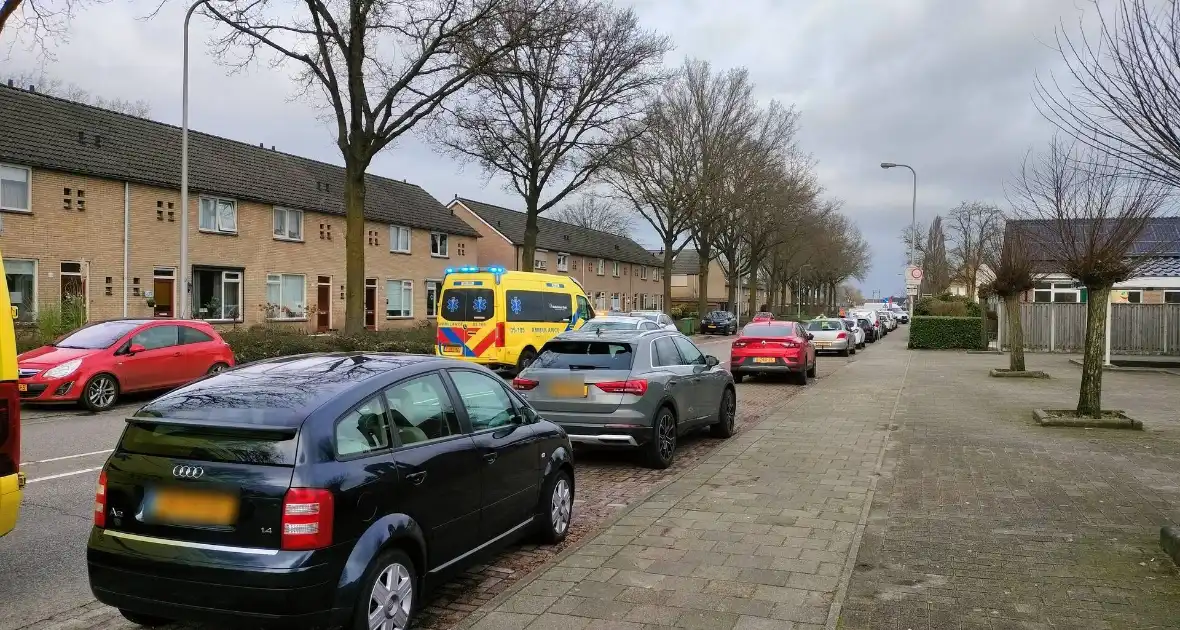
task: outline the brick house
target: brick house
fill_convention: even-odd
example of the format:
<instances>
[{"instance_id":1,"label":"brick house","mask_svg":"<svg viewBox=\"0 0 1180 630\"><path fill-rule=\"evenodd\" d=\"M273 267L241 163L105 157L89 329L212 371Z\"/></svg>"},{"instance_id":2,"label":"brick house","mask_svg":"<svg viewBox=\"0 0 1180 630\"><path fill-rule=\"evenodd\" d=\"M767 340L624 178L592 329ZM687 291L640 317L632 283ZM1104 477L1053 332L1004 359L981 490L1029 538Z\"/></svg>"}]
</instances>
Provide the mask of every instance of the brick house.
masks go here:
<instances>
[{"instance_id":1,"label":"brick house","mask_svg":"<svg viewBox=\"0 0 1180 630\"><path fill-rule=\"evenodd\" d=\"M612 310L662 309L661 263L639 244L627 238L551 219L542 216L537 218L539 229L534 267L536 271L568 275L578 281L599 311ZM496 265L520 270L526 221L525 213L486 203L457 197L448 204L452 211L482 235L478 257L480 267Z\"/></svg>"},{"instance_id":2,"label":"brick house","mask_svg":"<svg viewBox=\"0 0 1180 630\"><path fill-rule=\"evenodd\" d=\"M122 317L171 317L182 294L180 276L179 128L0 85L0 238L9 288L21 320L31 321L39 308L60 306L65 299L85 301L88 320ZM223 324L277 322L321 331L342 327L344 315L345 229L342 168L250 144L190 131L189 249L192 316ZM367 177L366 230L366 324L374 328L404 326L431 316L445 267L477 262L477 233L419 186L372 175Z\"/></svg>"},{"instance_id":3,"label":"brick house","mask_svg":"<svg viewBox=\"0 0 1180 630\"><path fill-rule=\"evenodd\" d=\"M686 247L674 256L671 281L672 287L671 296L674 304L695 310L700 292L699 272L700 256L697 250ZM719 260L715 259L710 263L706 300L710 307L725 310L732 310L732 306L729 302L729 284L724 270ZM739 293L739 297L743 311L747 308L750 284L743 279L743 287ZM760 305L767 300L767 291L759 287L757 300ZM654 250L652 254L662 261L663 250Z\"/></svg>"}]
</instances>

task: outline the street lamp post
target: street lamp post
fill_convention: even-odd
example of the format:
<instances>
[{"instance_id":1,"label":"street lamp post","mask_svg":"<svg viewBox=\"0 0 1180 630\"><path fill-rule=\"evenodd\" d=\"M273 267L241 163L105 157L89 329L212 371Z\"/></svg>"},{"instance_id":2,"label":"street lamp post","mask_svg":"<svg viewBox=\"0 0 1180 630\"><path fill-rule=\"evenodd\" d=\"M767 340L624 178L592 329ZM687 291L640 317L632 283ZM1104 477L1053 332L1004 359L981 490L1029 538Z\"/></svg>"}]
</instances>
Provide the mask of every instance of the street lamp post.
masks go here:
<instances>
[{"instance_id":1,"label":"street lamp post","mask_svg":"<svg viewBox=\"0 0 1180 630\"><path fill-rule=\"evenodd\" d=\"M175 312L180 319L188 318L191 307L189 266L188 261L188 240L189 234L188 225L189 215L188 192L188 113L189 91L188 81L189 39L189 25L193 14L197 8L207 3L210 0L197 0L187 10L184 21L183 34L182 80L181 162L180 185L181 218L180 225L181 234L180 245L180 274L181 295Z\"/></svg>"},{"instance_id":2,"label":"street lamp post","mask_svg":"<svg viewBox=\"0 0 1180 630\"><path fill-rule=\"evenodd\" d=\"M916 260L915 253L915 246L917 237L916 232L916 196L918 181L916 172L910 165L885 162L880 163L882 169L887 169L899 167L909 169L913 176L913 185L910 239L909 257L908 265L913 266ZM909 302L909 309L912 314L915 300L911 295Z\"/></svg>"}]
</instances>

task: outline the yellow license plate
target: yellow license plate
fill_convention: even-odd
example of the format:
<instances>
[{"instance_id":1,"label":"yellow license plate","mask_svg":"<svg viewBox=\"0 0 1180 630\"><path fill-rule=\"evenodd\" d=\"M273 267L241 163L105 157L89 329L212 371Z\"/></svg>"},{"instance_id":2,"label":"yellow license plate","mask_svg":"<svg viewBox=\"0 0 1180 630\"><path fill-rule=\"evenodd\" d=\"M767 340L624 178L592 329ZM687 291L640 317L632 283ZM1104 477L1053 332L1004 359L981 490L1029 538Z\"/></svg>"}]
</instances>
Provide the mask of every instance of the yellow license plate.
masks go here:
<instances>
[{"instance_id":1,"label":"yellow license plate","mask_svg":"<svg viewBox=\"0 0 1180 630\"><path fill-rule=\"evenodd\" d=\"M237 520L239 503L237 497L227 493L207 491L198 491L170 488L157 490L149 501L149 510L152 520L176 524L199 525L231 525Z\"/></svg>"},{"instance_id":2,"label":"yellow license plate","mask_svg":"<svg viewBox=\"0 0 1180 630\"><path fill-rule=\"evenodd\" d=\"M827 348L831 346L832 345L828 342L816 342L815 344L817 348Z\"/></svg>"},{"instance_id":3,"label":"yellow license plate","mask_svg":"<svg viewBox=\"0 0 1180 630\"><path fill-rule=\"evenodd\" d=\"M550 388L551 394L555 397L568 398L587 397L588 393L588 387L583 384L574 384L554 383Z\"/></svg>"},{"instance_id":4,"label":"yellow license plate","mask_svg":"<svg viewBox=\"0 0 1180 630\"><path fill-rule=\"evenodd\" d=\"M770 357L756 357L753 359L754 363L775 363L778 361L774 358Z\"/></svg>"},{"instance_id":5,"label":"yellow license plate","mask_svg":"<svg viewBox=\"0 0 1180 630\"><path fill-rule=\"evenodd\" d=\"M460 346L450 345L444 345L442 349L444 354L451 354L462 355L462 349Z\"/></svg>"},{"instance_id":6,"label":"yellow license plate","mask_svg":"<svg viewBox=\"0 0 1180 630\"><path fill-rule=\"evenodd\" d=\"M28 390L28 385L26 384L20 383L22 384L18 384L18 391L21 392L27 392Z\"/></svg>"}]
</instances>

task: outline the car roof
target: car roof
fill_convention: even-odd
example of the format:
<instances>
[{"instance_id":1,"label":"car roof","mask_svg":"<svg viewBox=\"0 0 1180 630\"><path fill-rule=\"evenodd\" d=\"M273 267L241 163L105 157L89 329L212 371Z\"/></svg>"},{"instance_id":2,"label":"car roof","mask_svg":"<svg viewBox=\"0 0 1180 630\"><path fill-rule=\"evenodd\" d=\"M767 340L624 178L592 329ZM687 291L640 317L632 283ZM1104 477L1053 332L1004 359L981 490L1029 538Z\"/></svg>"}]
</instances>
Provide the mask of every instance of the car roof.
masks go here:
<instances>
[{"instance_id":1,"label":"car roof","mask_svg":"<svg viewBox=\"0 0 1180 630\"><path fill-rule=\"evenodd\" d=\"M624 315L607 315L603 316L595 316L586 323L597 321L632 323L638 324L649 320L639 317L635 317Z\"/></svg>"},{"instance_id":2,"label":"car roof","mask_svg":"<svg viewBox=\"0 0 1180 630\"><path fill-rule=\"evenodd\" d=\"M676 334L671 331L659 330L620 329L608 330L598 329L594 331L575 330L561 333L550 340L571 341L602 341L628 343L633 342L644 336L662 334Z\"/></svg>"},{"instance_id":3,"label":"car roof","mask_svg":"<svg viewBox=\"0 0 1180 630\"><path fill-rule=\"evenodd\" d=\"M370 379L397 371L405 371L407 376L419 371L411 368L428 364L433 367L471 367L470 363L427 355L388 353L340 352L295 355L257 361L205 378L163 395L144 406L136 415L161 417L190 416L196 411L216 423L218 411L238 410L237 416L252 416L251 422L270 426L297 427L315 410L336 397L360 386Z\"/></svg>"}]
</instances>

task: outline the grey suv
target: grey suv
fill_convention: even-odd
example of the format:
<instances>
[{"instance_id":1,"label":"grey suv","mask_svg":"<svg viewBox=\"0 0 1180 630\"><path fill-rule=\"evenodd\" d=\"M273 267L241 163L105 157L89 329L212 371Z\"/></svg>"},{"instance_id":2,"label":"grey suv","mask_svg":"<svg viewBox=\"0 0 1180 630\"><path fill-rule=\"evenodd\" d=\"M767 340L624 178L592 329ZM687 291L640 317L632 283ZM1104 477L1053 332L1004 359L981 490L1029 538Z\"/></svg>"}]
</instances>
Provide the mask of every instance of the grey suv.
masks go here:
<instances>
[{"instance_id":1,"label":"grey suv","mask_svg":"<svg viewBox=\"0 0 1180 630\"><path fill-rule=\"evenodd\" d=\"M571 442L641 449L650 467L667 468L673 461L678 437L690 431L708 426L715 437L726 438L734 434L736 397L732 375L680 333L668 331L600 330L591 332L573 331L560 334L543 346L536 360L513 380L513 386L544 418L565 428Z\"/></svg>"}]
</instances>

